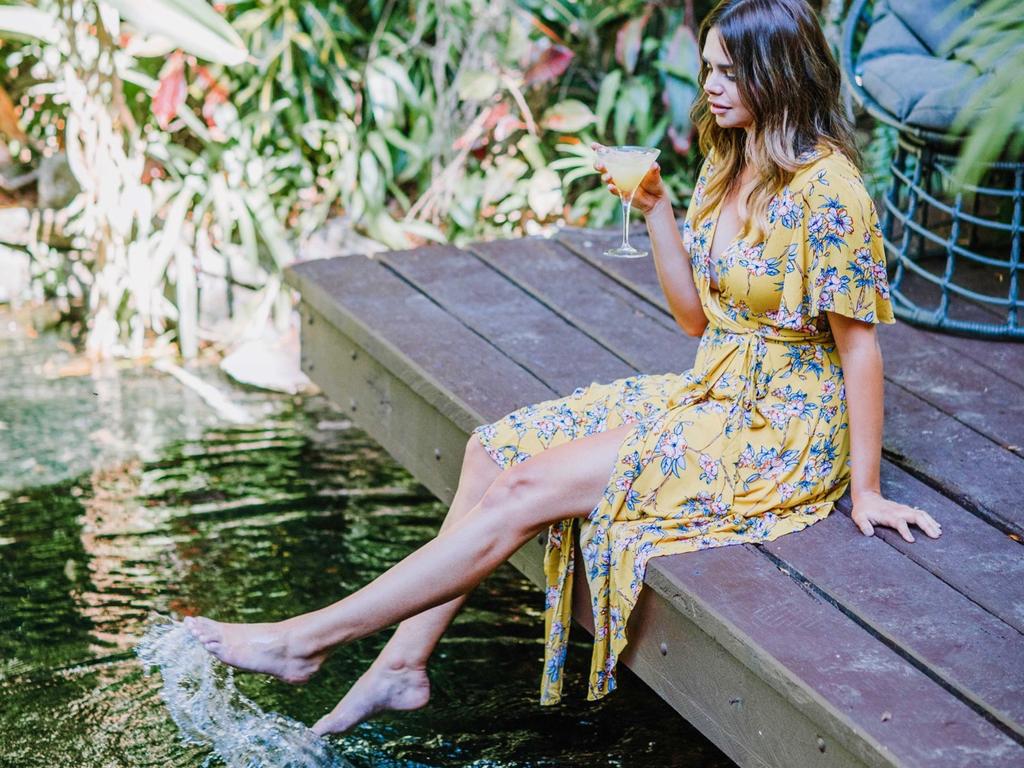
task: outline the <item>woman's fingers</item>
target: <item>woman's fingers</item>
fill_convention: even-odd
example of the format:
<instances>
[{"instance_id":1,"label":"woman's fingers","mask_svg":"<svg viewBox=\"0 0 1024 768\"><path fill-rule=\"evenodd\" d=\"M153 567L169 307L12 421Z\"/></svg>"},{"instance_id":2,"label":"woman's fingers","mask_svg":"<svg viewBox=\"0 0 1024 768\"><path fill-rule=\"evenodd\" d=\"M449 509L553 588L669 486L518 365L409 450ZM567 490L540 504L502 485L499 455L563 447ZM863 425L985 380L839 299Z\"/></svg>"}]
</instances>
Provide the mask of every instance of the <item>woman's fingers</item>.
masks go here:
<instances>
[{"instance_id":1,"label":"woman's fingers","mask_svg":"<svg viewBox=\"0 0 1024 768\"><path fill-rule=\"evenodd\" d=\"M936 521L927 513L922 510L915 510L914 517L914 522L929 536L933 538L938 538L941 534L941 525Z\"/></svg>"},{"instance_id":2,"label":"woman's fingers","mask_svg":"<svg viewBox=\"0 0 1024 768\"><path fill-rule=\"evenodd\" d=\"M873 527L867 519L862 517L854 518L854 521L862 533L866 536L873 536Z\"/></svg>"},{"instance_id":3,"label":"woman's fingers","mask_svg":"<svg viewBox=\"0 0 1024 768\"><path fill-rule=\"evenodd\" d=\"M901 535L903 539L910 543L914 543L914 538L909 529L906 519L902 518L897 519L895 526Z\"/></svg>"}]
</instances>

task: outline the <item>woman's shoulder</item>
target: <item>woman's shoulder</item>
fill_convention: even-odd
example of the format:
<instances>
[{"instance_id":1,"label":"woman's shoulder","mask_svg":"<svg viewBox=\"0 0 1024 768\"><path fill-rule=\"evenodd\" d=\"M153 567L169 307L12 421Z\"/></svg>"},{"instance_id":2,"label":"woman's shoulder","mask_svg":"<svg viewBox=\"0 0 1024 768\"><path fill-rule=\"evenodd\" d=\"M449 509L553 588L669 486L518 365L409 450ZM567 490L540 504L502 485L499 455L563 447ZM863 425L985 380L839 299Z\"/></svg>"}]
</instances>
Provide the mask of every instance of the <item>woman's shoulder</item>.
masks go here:
<instances>
[{"instance_id":1,"label":"woman's shoulder","mask_svg":"<svg viewBox=\"0 0 1024 768\"><path fill-rule=\"evenodd\" d=\"M799 156L806 162L795 173L788 186L792 191L813 207L821 202L821 197L847 205L854 203L865 204L870 198L860 173L855 164L842 151L822 145Z\"/></svg>"}]
</instances>

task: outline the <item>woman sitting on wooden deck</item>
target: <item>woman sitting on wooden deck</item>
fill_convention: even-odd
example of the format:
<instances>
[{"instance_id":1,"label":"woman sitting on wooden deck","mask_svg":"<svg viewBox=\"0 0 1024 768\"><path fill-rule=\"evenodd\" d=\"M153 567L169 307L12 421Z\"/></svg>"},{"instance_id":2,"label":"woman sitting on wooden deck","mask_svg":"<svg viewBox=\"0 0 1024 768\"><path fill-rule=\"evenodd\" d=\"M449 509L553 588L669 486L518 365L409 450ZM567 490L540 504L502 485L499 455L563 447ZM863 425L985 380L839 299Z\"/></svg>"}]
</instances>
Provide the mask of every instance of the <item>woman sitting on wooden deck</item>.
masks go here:
<instances>
[{"instance_id":1,"label":"woman sitting on wooden deck","mask_svg":"<svg viewBox=\"0 0 1024 768\"><path fill-rule=\"evenodd\" d=\"M813 12L804 0L723 0L712 10L700 29L702 91L692 110L705 158L681 235L656 164L632 200L646 217L660 283L680 328L701 340L693 369L678 373L642 375L581 387L567 397L525 406L493 424L478 426L468 443L457 494L437 537L357 592L323 609L272 624L236 625L199 618L185 621L209 652L230 665L299 683L314 675L332 648L401 622L379 657L332 711L313 726L318 733L343 732L379 711L421 708L430 698L426 664L437 642L473 588L533 536L547 529L546 662L541 685L541 704L558 702L570 615L574 527L576 520L593 604L595 638L588 699L598 699L615 688L615 669L649 558L736 543L768 541L825 518L848 487L852 489L854 522L866 536L875 524L893 527L911 542L910 523L937 538L941 527L924 511L885 499L879 490L884 378L874 324L894 322L876 210L859 174L852 130L840 106L840 75Z\"/></svg>"}]
</instances>

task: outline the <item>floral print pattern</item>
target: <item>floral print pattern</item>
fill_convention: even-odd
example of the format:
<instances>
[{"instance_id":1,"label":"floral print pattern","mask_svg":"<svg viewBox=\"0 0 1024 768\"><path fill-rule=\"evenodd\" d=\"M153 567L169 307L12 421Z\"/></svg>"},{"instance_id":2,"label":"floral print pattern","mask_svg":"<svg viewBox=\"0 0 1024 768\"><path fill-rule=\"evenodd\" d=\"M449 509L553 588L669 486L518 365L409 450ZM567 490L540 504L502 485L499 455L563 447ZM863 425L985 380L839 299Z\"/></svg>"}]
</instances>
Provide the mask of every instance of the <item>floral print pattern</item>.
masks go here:
<instances>
[{"instance_id":1,"label":"floral print pattern","mask_svg":"<svg viewBox=\"0 0 1024 768\"><path fill-rule=\"evenodd\" d=\"M504 469L558 444L626 424L631 425L601 498L585 519L568 518L550 526L545 553L545 662L541 685L541 704L560 701L574 577L574 532L576 526L592 600L595 634L587 699L599 699L614 689L616 663L627 642L627 621L642 588L647 563L654 557L740 543L763 542L800 529L827 516L849 485L849 429L843 371L825 312L835 312L869 323L895 323L890 302L884 250L876 210L855 167L843 156L820 147L802 156L804 165L768 206L769 229L755 243L745 227L714 261L717 291L711 290L711 250L718 211L698 222L692 214L714 172L713 154L704 160L682 236L691 258L693 276L709 321L690 371L656 375L639 374L610 382L592 382L563 397L525 406L474 431L492 458Z\"/></svg>"}]
</instances>

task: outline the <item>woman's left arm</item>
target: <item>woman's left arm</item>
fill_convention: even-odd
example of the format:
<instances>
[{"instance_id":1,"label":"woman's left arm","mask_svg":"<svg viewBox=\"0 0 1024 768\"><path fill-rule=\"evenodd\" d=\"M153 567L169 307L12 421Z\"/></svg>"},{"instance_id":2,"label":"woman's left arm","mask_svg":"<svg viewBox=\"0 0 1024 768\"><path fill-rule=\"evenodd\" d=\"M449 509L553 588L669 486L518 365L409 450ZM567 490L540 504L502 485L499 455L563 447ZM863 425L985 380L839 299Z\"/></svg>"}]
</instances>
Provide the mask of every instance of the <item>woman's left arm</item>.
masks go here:
<instances>
[{"instance_id":1,"label":"woman's left arm","mask_svg":"<svg viewBox=\"0 0 1024 768\"><path fill-rule=\"evenodd\" d=\"M884 407L883 363L874 325L830 311L827 314L840 356L844 375L850 434L852 518L864 535L873 535L873 524L896 528L907 542L915 541L909 530L909 523L917 524L929 537L936 538L941 534L941 526L925 511L883 498L880 486L880 469Z\"/></svg>"}]
</instances>

